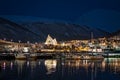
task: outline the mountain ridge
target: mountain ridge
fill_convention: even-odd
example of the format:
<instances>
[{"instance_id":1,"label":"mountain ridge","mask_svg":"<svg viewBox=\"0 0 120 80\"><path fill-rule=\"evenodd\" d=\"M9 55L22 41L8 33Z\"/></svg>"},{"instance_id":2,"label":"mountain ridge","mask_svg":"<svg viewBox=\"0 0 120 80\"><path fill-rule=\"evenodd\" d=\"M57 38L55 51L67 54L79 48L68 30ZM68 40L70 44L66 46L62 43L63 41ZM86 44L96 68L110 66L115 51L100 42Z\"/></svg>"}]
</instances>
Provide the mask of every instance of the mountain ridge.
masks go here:
<instances>
[{"instance_id":1,"label":"mountain ridge","mask_svg":"<svg viewBox=\"0 0 120 80\"><path fill-rule=\"evenodd\" d=\"M76 24L62 23L54 23L38 22L26 23L22 24L18 24L14 22L7 19L1 17L0 20L0 38L6 38L10 40L11 39L13 39L15 41L21 40L23 42L31 41L32 42L41 42L45 41L46 38L49 33L52 37L53 37L60 41L69 40L86 39L90 39L90 33L93 32L94 34L94 38L103 37L110 33L106 33L108 32L93 28L86 26L81 26Z\"/></svg>"}]
</instances>

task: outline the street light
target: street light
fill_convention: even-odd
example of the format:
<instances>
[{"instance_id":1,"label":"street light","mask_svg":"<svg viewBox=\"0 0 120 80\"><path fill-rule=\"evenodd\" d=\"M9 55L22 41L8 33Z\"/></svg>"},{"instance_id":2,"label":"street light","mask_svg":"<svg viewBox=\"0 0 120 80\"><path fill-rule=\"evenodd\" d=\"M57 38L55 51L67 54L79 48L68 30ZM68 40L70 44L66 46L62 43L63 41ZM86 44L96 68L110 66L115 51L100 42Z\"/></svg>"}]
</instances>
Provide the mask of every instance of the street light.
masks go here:
<instances>
[{"instance_id":1,"label":"street light","mask_svg":"<svg viewBox=\"0 0 120 80\"><path fill-rule=\"evenodd\" d=\"M11 39L11 43L13 40L14 39Z\"/></svg>"},{"instance_id":2,"label":"street light","mask_svg":"<svg viewBox=\"0 0 120 80\"><path fill-rule=\"evenodd\" d=\"M36 41L35 44L38 44Z\"/></svg>"},{"instance_id":3,"label":"street light","mask_svg":"<svg viewBox=\"0 0 120 80\"><path fill-rule=\"evenodd\" d=\"M27 45L28 44L31 42L27 41Z\"/></svg>"},{"instance_id":4,"label":"street light","mask_svg":"<svg viewBox=\"0 0 120 80\"><path fill-rule=\"evenodd\" d=\"M3 39L6 40L6 38Z\"/></svg>"},{"instance_id":5,"label":"street light","mask_svg":"<svg viewBox=\"0 0 120 80\"><path fill-rule=\"evenodd\" d=\"M17 41L20 43L21 41L22 40Z\"/></svg>"}]
</instances>

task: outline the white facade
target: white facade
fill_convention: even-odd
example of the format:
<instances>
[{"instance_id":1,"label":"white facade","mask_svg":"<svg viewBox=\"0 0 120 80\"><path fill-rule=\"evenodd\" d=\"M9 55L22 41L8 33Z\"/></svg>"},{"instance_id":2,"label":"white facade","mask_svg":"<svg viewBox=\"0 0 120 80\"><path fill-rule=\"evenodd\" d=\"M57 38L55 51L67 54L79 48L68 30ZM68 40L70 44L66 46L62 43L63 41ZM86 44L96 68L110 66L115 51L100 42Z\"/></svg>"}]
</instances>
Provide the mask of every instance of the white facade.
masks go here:
<instances>
[{"instance_id":1,"label":"white facade","mask_svg":"<svg viewBox=\"0 0 120 80\"><path fill-rule=\"evenodd\" d=\"M57 45L57 41L54 37L54 40L49 34L45 42L46 45L51 45L49 44L53 45Z\"/></svg>"}]
</instances>

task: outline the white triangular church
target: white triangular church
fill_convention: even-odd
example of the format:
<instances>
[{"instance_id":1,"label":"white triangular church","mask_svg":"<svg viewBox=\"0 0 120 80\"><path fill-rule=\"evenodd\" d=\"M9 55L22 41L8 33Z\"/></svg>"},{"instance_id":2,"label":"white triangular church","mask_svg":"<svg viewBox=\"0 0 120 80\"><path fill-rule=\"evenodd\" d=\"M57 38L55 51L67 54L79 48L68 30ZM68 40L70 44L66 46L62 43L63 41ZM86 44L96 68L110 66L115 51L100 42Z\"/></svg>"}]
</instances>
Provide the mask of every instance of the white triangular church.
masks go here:
<instances>
[{"instance_id":1,"label":"white triangular church","mask_svg":"<svg viewBox=\"0 0 120 80\"><path fill-rule=\"evenodd\" d=\"M48 34L47 38L45 42L46 45L51 45L49 44L53 45L57 45L57 41L54 37L54 39Z\"/></svg>"}]
</instances>

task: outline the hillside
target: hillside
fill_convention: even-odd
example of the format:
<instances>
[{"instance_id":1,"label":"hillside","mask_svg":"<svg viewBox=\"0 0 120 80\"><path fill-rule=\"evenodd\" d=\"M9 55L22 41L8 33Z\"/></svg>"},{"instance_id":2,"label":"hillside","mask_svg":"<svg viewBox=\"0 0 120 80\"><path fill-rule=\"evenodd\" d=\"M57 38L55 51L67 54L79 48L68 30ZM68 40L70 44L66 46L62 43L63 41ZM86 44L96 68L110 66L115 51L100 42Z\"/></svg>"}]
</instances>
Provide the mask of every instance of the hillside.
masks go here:
<instances>
[{"instance_id":1,"label":"hillside","mask_svg":"<svg viewBox=\"0 0 120 80\"><path fill-rule=\"evenodd\" d=\"M37 22L23 23L19 24L12 21L8 20L4 18L0 18L0 37L1 39L6 38L8 40L14 39L12 40L15 41L21 40L23 42L29 41L34 42L46 41L45 40L48 34L49 34L53 37L60 41L76 39L90 39L90 33L93 32L94 34L94 38L106 36L108 33L100 29L93 28L86 26L82 26L74 24L62 23L57 23L53 22L55 23L41 22Z\"/></svg>"}]
</instances>

